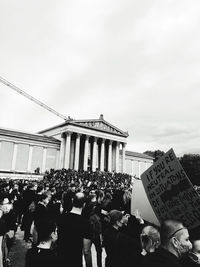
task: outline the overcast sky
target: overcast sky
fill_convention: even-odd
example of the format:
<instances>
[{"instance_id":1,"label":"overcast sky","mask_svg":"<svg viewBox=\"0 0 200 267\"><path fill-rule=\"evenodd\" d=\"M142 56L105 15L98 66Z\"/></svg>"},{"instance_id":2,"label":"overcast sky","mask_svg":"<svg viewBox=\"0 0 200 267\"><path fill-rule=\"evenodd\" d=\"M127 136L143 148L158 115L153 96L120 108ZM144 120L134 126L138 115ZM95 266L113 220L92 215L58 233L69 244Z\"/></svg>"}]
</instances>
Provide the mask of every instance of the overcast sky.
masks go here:
<instances>
[{"instance_id":1,"label":"overcast sky","mask_svg":"<svg viewBox=\"0 0 200 267\"><path fill-rule=\"evenodd\" d=\"M0 75L26 92L62 114L77 119L97 119L102 113L105 120L124 131L128 131L127 149L132 151L141 152L158 149L167 151L172 147L178 156L188 153L200 153L200 114L199 110L200 98L200 0L168 0L63 0L0 0ZM0 83L0 127L26 131L34 133L63 122L63 120L17 93L8 87Z\"/></svg>"}]
</instances>

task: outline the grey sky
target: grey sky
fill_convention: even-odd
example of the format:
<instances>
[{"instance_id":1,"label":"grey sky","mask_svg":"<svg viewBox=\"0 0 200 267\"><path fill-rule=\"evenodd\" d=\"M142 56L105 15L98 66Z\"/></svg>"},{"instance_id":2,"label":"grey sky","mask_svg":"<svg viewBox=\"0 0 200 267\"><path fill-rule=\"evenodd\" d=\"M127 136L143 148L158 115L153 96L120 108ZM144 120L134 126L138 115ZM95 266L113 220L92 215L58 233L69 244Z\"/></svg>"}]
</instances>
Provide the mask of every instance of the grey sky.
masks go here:
<instances>
[{"instance_id":1,"label":"grey sky","mask_svg":"<svg viewBox=\"0 0 200 267\"><path fill-rule=\"evenodd\" d=\"M7 1L1 0L0 5L0 75L33 96L66 116L70 115L73 119L97 119L101 113L107 121L121 129L129 132L127 149L139 152L158 149L166 151L172 147L177 155L185 153L200 153L199 103L200 95L199 87L200 83L199 71L200 67L200 0L168 0L163 1L141 0L62 0L56 1L52 0L34 1L17 0ZM0 84L0 127L36 132L62 122L59 118L19 95L4 85Z\"/></svg>"}]
</instances>

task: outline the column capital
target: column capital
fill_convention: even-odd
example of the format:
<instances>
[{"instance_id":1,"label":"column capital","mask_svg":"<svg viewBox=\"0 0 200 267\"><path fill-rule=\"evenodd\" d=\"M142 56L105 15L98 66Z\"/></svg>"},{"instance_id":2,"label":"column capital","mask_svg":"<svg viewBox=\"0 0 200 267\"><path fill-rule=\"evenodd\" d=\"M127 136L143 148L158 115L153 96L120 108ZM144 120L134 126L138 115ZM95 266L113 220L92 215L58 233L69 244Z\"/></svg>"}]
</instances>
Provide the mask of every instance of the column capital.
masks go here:
<instances>
[{"instance_id":1,"label":"column capital","mask_svg":"<svg viewBox=\"0 0 200 267\"><path fill-rule=\"evenodd\" d=\"M65 138L65 132L61 131L60 134L61 134L61 138Z\"/></svg>"},{"instance_id":2,"label":"column capital","mask_svg":"<svg viewBox=\"0 0 200 267\"><path fill-rule=\"evenodd\" d=\"M73 132L69 131L66 131L65 134L71 136Z\"/></svg>"},{"instance_id":3,"label":"column capital","mask_svg":"<svg viewBox=\"0 0 200 267\"><path fill-rule=\"evenodd\" d=\"M97 142L98 138L99 137L94 136L94 141Z\"/></svg>"},{"instance_id":4,"label":"column capital","mask_svg":"<svg viewBox=\"0 0 200 267\"><path fill-rule=\"evenodd\" d=\"M90 136L88 135L87 134L85 140L89 140Z\"/></svg>"},{"instance_id":5,"label":"column capital","mask_svg":"<svg viewBox=\"0 0 200 267\"><path fill-rule=\"evenodd\" d=\"M77 137L81 137L83 135L80 133L76 133Z\"/></svg>"},{"instance_id":6,"label":"column capital","mask_svg":"<svg viewBox=\"0 0 200 267\"><path fill-rule=\"evenodd\" d=\"M109 140L109 144L112 145L113 141L114 140Z\"/></svg>"},{"instance_id":7,"label":"column capital","mask_svg":"<svg viewBox=\"0 0 200 267\"><path fill-rule=\"evenodd\" d=\"M105 143L106 139L102 138L102 143Z\"/></svg>"},{"instance_id":8,"label":"column capital","mask_svg":"<svg viewBox=\"0 0 200 267\"><path fill-rule=\"evenodd\" d=\"M122 142L122 146L125 147L127 143L126 142Z\"/></svg>"}]
</instances>

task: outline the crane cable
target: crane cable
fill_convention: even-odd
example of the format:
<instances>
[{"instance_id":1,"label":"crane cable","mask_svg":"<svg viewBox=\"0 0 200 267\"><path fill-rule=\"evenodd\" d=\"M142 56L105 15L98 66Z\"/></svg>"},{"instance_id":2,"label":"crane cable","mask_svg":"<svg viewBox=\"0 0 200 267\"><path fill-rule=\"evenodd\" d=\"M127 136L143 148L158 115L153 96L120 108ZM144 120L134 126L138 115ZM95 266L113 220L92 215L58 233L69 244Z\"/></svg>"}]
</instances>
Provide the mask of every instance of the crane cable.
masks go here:
<instances>
[{"instance_id":1,"label":"crane cable","mask_svg":"<svg viewBox=\"0 0 200 267\"><path fill-rule=\"evenodd\" d=\"M39 105L51 112L55 114L57 116L65 120L69 120L69 116L68 118L61 114L56 111L40 101L28 94L24 91L19 88L5 79L0 76L0 82L1 82L5 85L14 90L25 97Z\"/></svg>"}]
</instances>

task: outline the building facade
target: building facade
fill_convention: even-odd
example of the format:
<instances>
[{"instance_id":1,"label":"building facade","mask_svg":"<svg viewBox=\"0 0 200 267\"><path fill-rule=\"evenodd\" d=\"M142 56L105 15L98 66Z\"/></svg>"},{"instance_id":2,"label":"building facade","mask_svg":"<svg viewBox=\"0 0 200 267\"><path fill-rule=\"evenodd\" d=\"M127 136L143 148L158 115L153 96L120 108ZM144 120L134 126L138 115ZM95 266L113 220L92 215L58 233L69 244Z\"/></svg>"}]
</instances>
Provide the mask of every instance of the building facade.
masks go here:
<instances>
[{"instance_id":1,"label":"building facade","mask_svg":"<svg viewBox=\"0 0 200 267\"><path fill-rule=\"evenodd\" d=\"M90 170L94 171L98 170L103 171L128 173L134 176L138 176L153 163L153 159L146 155L134 152L126 151L128 133L121 130L104 120L101 114L99 119L91 120L75 120L71 119L67 120L63 123L45 130L43 130L36 134L27 133L23 132L5 129L0 129L0 176L7 173L21 173L25 175L35 172L38 168L42 174L51 168L57 169L68 168L76 170Z\"/></svg>"}]
</instances>

